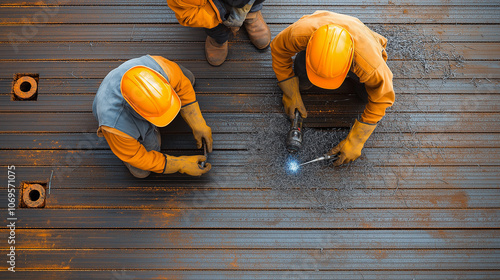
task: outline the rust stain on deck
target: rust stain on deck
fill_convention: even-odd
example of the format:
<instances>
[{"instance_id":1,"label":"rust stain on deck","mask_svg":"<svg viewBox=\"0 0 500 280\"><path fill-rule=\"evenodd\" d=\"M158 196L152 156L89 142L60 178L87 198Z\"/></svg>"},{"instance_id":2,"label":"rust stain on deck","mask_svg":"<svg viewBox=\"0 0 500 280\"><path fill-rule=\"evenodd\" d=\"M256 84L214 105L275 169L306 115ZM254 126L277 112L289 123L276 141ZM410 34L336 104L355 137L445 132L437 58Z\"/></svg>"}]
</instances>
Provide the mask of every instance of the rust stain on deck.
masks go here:
<instances>
[{"instance_id":1,"label":"rust stain on deck","mask_svg":"<svg viewBox=\"0 0 500 280\"><path fill-rule=\"evenodd\" d=\"M467 208L468 206L468 196L466 192L464 191L457 191L457 192L451 195L436 195L429 197L429 200L435 207L449 205L448 207L461 208Z\"/></svg>"},{"instance_id":2,"label":"rust stain on deck","mask_svg":"<svg viewBox=\"0 0 500 280\"><path fill-rule=\"evenodd\" d=\"M375 259L380 260L386 259L388 256L388 254L386 250L375 250L371 251L371 252Z\"/></svg>"},{"instance_id":3,"label":"rust stain on deck","mask_svg":"<svg viewBox=\"0 0 500 280\"><path fill-rule=\"evenodd\" d=\"M233 268L237 268L239 267L238 262L238 257L235 255L234 254L233 260L230 264L231 267Z\"/></svg>"}]
</instances>

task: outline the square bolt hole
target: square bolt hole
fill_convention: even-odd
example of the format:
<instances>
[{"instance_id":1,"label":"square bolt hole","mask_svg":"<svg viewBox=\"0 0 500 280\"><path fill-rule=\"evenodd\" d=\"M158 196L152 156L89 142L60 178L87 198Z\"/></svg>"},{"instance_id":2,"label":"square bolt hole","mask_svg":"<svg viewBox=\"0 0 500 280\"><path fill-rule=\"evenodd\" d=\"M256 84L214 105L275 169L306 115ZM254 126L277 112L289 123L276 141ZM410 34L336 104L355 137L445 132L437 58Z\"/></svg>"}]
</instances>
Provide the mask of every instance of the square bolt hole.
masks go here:
<instances>
[{"instance_id":1,"label":"square bolt hole","mask_svg":"<svg viewBox=\"0 0 500 280\"><path fill-rule=\"evenodd\" d=\"M39 74L22 73L18 73L14 75L12 87L12 100L19 101L33 100L36 101L37 99L38 88Z\"/></svg>"},{"instance_id":2,"label":"square bolt hole","mask_svg":"<svg viewBox=\"0 0 500 280\"><path fill-rule=\"evenodd\" d=\"M20 208L45 208L47 182L26 182L22 181L20 190L21 188L19 203Z\"/></svg>"}]
</instances>

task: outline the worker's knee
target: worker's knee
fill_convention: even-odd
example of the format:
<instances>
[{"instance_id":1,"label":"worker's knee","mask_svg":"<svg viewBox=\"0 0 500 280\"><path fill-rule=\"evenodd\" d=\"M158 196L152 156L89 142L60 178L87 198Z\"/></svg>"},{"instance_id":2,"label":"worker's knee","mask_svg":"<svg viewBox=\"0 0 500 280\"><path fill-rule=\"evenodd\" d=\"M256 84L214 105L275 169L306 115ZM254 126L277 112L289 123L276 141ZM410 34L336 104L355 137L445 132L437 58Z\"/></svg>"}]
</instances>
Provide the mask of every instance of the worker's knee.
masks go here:
<instances>
[{"instance_id":1,"label":"worker's knee","mask_svg":"<svg viewBox=\"0 0 500 280\"><path fill-rule=\"evenodd\" d=\"M193 73L191 71L180 64L178 64L180 68L183 73L190 81L193 87L195 84L195 77Z\"/></svg>"},{"instance_id":2,"label":"worker's knee","mask_svg":"<svg viewBox=\"0 0 500 280\"><path fill-rule=\"evenodd\" d=\"M144 138L146 138L139 142L145 147L147 151L160 151L161 149L161 136L158 128L154 128L147 132Z\"/></svg>"}]
</instances>

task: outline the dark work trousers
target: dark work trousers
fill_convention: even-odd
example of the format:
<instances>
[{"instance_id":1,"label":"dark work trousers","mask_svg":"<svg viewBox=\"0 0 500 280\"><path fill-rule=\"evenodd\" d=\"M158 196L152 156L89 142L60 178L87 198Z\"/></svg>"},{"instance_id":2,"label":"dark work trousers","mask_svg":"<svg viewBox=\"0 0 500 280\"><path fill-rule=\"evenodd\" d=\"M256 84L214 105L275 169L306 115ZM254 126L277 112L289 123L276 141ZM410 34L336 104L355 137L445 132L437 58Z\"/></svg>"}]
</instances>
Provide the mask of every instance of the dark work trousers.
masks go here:
<instances>
[{"instance_id":1,"label":"dark work trousers","mask_svg":"<svg viewBox=\"0 0 500 280\"><path fill-rule=\"evenodd\" d=\"M228 41L229 37L231 33L231 29L225 26L224 24L220 23L219 25L211 29L205 29L206 34L214 39L218 44L222 44ZM217 7L222 18L222 22L226 20L229 13L231 7L226 4L218 4L221 2L214 1ZM262 9L264 0L256 0L251 8L250 13L256 12Z\"/></svg>"},{"instance_id":2,"label":"dark work trousers","mask_svg":"<svg viewBox=\"0 0 500 280\"><path fill-rule=\"evenodd\" d=\"M306 51L302 51L297 53L294 61L294 71L295 75L299 78L299 90L306 90L312 87L313 85L308 78L307 74L306 65ZM359 77L353 73L354 72L349 71L346 78L344 82L349 81L354 85L354 91L363 102L366 103L368 102L368 94L366 90L365 85L359 81Z\"/></svg>"}]
</instances>

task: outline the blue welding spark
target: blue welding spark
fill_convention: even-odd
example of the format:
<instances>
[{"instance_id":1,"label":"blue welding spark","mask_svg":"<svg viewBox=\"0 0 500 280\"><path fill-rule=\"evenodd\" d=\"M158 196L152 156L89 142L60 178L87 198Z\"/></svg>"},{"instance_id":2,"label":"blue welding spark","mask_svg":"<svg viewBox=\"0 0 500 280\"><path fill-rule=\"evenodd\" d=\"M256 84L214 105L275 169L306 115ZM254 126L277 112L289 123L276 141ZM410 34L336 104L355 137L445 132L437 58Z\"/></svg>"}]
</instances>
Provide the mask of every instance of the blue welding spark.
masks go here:
<instances>
[{"instance_id":1,"label":"blue welding spark","mask_svg":"<svg viewBox=\"0 0 500 280\"><path fill-rule=\"evenodd\" d=\"M291 173L296 173L298 170L300 165L299 165L297 161L293 160L291 160L290 162L289 160L288 167L289 171L293 172Z\"/></svg>"}]
</instances>

